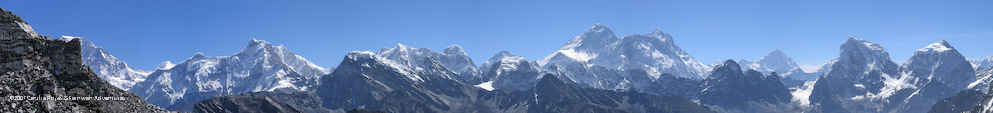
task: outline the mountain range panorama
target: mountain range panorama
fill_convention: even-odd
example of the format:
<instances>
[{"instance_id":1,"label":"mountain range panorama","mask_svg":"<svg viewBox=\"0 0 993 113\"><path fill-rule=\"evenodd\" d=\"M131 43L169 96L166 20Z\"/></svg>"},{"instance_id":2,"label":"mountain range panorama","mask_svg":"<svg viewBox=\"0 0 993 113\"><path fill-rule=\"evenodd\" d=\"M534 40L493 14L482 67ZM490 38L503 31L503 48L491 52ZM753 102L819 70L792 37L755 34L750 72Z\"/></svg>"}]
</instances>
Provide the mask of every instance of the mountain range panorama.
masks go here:
<instances>
[{"instance_id":1,"label":"mountain range panorama","mask_svg":"<svg viewBox=\"0 0 993 113\"><path fill-rule=\"evenodd\" d=\"M619 37L604 24L596 24L544 58L532 62L505 50L477 66L459 45L450 45L441 52L425 48L414 48L401 44L378 51L356 51L346 54L339 67L327 68L317 66L283 46L252 38L243 50L230 56L206 56L200 53L175 64L167 60L151 71L134 69L83 37L64 36L59 41L37 34L23 20L3 9L2 23L4 50L4 75L15 79L1 81L5 92L1 96L55 95L59 96L124 95L135 100L128 101L129 106L118 106L112 102L75 102L44 105L39 102L21 102L14 106L3 106L2 111L32 111L45 112L98 110L164 112L161 108L172 111L195 112L230 112L253 111L292 112L343 112L354 109L362 109L391 112L896 112L989 111L990 70L988 64L992 57L970 61L961 55L948 41L942 40L919 49L903 64L894 63L881 45L853 37L841 45L839 56L812 73L803 72L789 56L778 49L755 61L729 60L709 65L702 64L675 44L671 35L660 31ZM77 92L81 88L111 93ZM47 84L53 82L97 85ZM65 109L50 106L77 106ZM26 88L34 86L46 86L42 89Z\"/></svg>"}]
</instances>

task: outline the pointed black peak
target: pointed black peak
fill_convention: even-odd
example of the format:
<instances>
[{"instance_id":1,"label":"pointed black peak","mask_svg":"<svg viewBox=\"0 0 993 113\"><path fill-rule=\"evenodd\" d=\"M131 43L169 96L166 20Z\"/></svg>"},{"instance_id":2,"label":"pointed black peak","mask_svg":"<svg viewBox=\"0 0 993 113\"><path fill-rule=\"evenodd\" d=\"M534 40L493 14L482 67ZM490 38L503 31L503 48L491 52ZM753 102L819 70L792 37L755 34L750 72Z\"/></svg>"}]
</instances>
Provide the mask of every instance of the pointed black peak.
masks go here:
<instances>
[{"instance_id":1,"label":"pointed black peak","mask_svg":"<svg viewBox=\"0 0 993 113\"><path fill-rule=\"evenodd\" d=\"M0 8L0 23L1 23L20 22L25 23L23 19L17 15L9 11L2 8Z\"/></svg>"},{"instance_id":2,"label":"pointed black peak","mask_svg":"<svg viewBox=\"0 0 993 113\"><path fill-rule=\"evenodd\" d=\"M952 48L950 44L943 38L938 42L936 43L939 43L947 47Z\"/></svg>"},{"instance_id":3,"label":"pointed black peak","mask_svg":"<svg viewBox=\"0 0 993 113\"><path fill-rule=\"evenodd\" d=\"M451 54L464 55L466 54L462 47L458 46L460 45L454 44L449 46L444 50L445 55L446 54Z\"/></svg>"}]
</instances>

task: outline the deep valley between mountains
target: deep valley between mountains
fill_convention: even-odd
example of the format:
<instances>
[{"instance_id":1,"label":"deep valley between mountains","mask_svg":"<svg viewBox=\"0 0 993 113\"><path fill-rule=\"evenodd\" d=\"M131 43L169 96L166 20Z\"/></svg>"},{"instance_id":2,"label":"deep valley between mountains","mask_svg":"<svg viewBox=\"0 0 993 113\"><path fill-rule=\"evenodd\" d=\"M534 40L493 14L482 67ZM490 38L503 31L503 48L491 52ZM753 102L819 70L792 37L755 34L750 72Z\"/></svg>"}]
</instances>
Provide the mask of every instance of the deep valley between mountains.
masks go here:
<instances>
[{"instance_id":1,"label":"deep valley between mountains","mask_svg":"<svg viewBox=\"0 0 993 113\"><path fill-rule=\"evenodd\" d=\"M839 44L839 55L816 70L803 70L783 51L773 50L765 57L754 60L728 60L707 64L698 61L675 43L671 34L657 30L644 34L633 34L620 37L604 24L595 24L540 60L528 60L509 51L501 51L478 66L459 45L452 45L439 51L399 44L376 51L355 51L345 54L338 67L321 67L292 52L286 46L246 37L247 47L229 56L207 56L202 53L195 53L187 59L177 62L165 61L153 70L142 70L131 67L86 37L66 36L55 38L38 34L20 16L0 8L0 80L0 112L202 112L206 113L229 112L301 112L308 113L341 112L450 113L602 113L606 112L633 113L791 113L800 112L855 113L993 112L993 95L990 91L993 58L968 60L948 41L941 39L930 45L924 45L902 64L894 62L882 45L854 37L838 37L846 43ZM122 100L25 100L9 98L16 96L39 97L117 97Z\"/></svg>"}]
</instances>

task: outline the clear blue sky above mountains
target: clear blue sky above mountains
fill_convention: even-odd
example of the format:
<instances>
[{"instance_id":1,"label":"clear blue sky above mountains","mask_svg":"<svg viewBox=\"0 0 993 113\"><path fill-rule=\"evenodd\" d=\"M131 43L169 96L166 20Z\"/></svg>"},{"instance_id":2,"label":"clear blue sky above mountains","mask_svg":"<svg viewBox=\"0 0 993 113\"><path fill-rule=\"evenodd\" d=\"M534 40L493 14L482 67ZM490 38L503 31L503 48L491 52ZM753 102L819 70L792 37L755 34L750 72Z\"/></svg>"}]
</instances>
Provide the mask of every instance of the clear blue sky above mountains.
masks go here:
<instances>
[{"instance_id":1,"label":"clear blue sky above mountains","mask_svg":"<svg viewBox=\"0 0 993 113\"><path fill-rule=\"evenodd\" d=\"M660 29L672 35L676 43L700 61L706 63L727 59L758 59L774 49L781 49L805 67L814 67L838 56L839 46L851 35L883 45L897 63L904 62L915 50L944 38L968 58L980 58L993 55L993 1L927 1L889 0L883 1L845 0L828 2L783 0L779 1L628 1L605 0L585 1L532 0L436 1L384 1L378 0L306 1L247 0L231 1L209 0L147 1L126 1L120 0L94 1L4 0L0 6L19 14L41 34L53 36L66 35L87 37L119 58L140 69L152 69L160 62L168 60L178 62L190 57L197 51L212 56L228 56L243 49L251 38L263 39L275 44L283 44L294 52L324 67L336 66L347 52L355 50L368 50L375 51L401 43L414 47L426 47L439 51L452 44L460 44L478 64L502 50L507 50L531 60L537 60L549 54L575 36L585 31L596 23L606 24L619 36L648 33Z\"/></svg>"}]
</instances>

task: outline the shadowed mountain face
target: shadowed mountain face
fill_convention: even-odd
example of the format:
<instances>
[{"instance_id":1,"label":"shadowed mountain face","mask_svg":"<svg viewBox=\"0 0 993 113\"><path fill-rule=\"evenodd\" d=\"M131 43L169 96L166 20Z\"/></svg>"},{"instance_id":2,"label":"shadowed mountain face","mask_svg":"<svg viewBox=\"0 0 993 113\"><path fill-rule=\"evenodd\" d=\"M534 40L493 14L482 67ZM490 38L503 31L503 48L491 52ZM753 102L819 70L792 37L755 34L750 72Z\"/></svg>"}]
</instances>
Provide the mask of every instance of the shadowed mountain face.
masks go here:
<instances>
[{"instance_id":1,"label":"shadowed mountain face","mask_svg":"<svg viewBox=\"0 0 993 113\"><path fill-rule=\"evenodd\" d=\"M774 104L782 104L789 103L792 98L792 96L786 86L780 81L781 77L774 73L770 75L764 75L760 72L754 70L750 70L743 72L737 63L732 60L727 60L722 64L715 67L711 76L704 80L703 89L700 97L703 104L718 106L728 109L749 109L749 103Z\"/></svg>"},{"instance_id":2,"label":"shadowed mountain face","mask_svg":"<svg viewBox=\"0 0 993 113\"><path fill-rule=\"evenodd\" d=\"M7 97L20 96L41 98L46 97L112 97L117 99L109 100L87 100L79 99L70 101L52 100L20 100L0 99L0 111L7 112L166 112L153 105L147 103L133 93L122 90L100 78L87 66L83 66L80 51L80 39L66 41L54 40L46 36L41 36L34 32L32 28L18 16L4 9L0 9L0 57L0 84L0 97Z\"/></svg>"}]
</instances>

